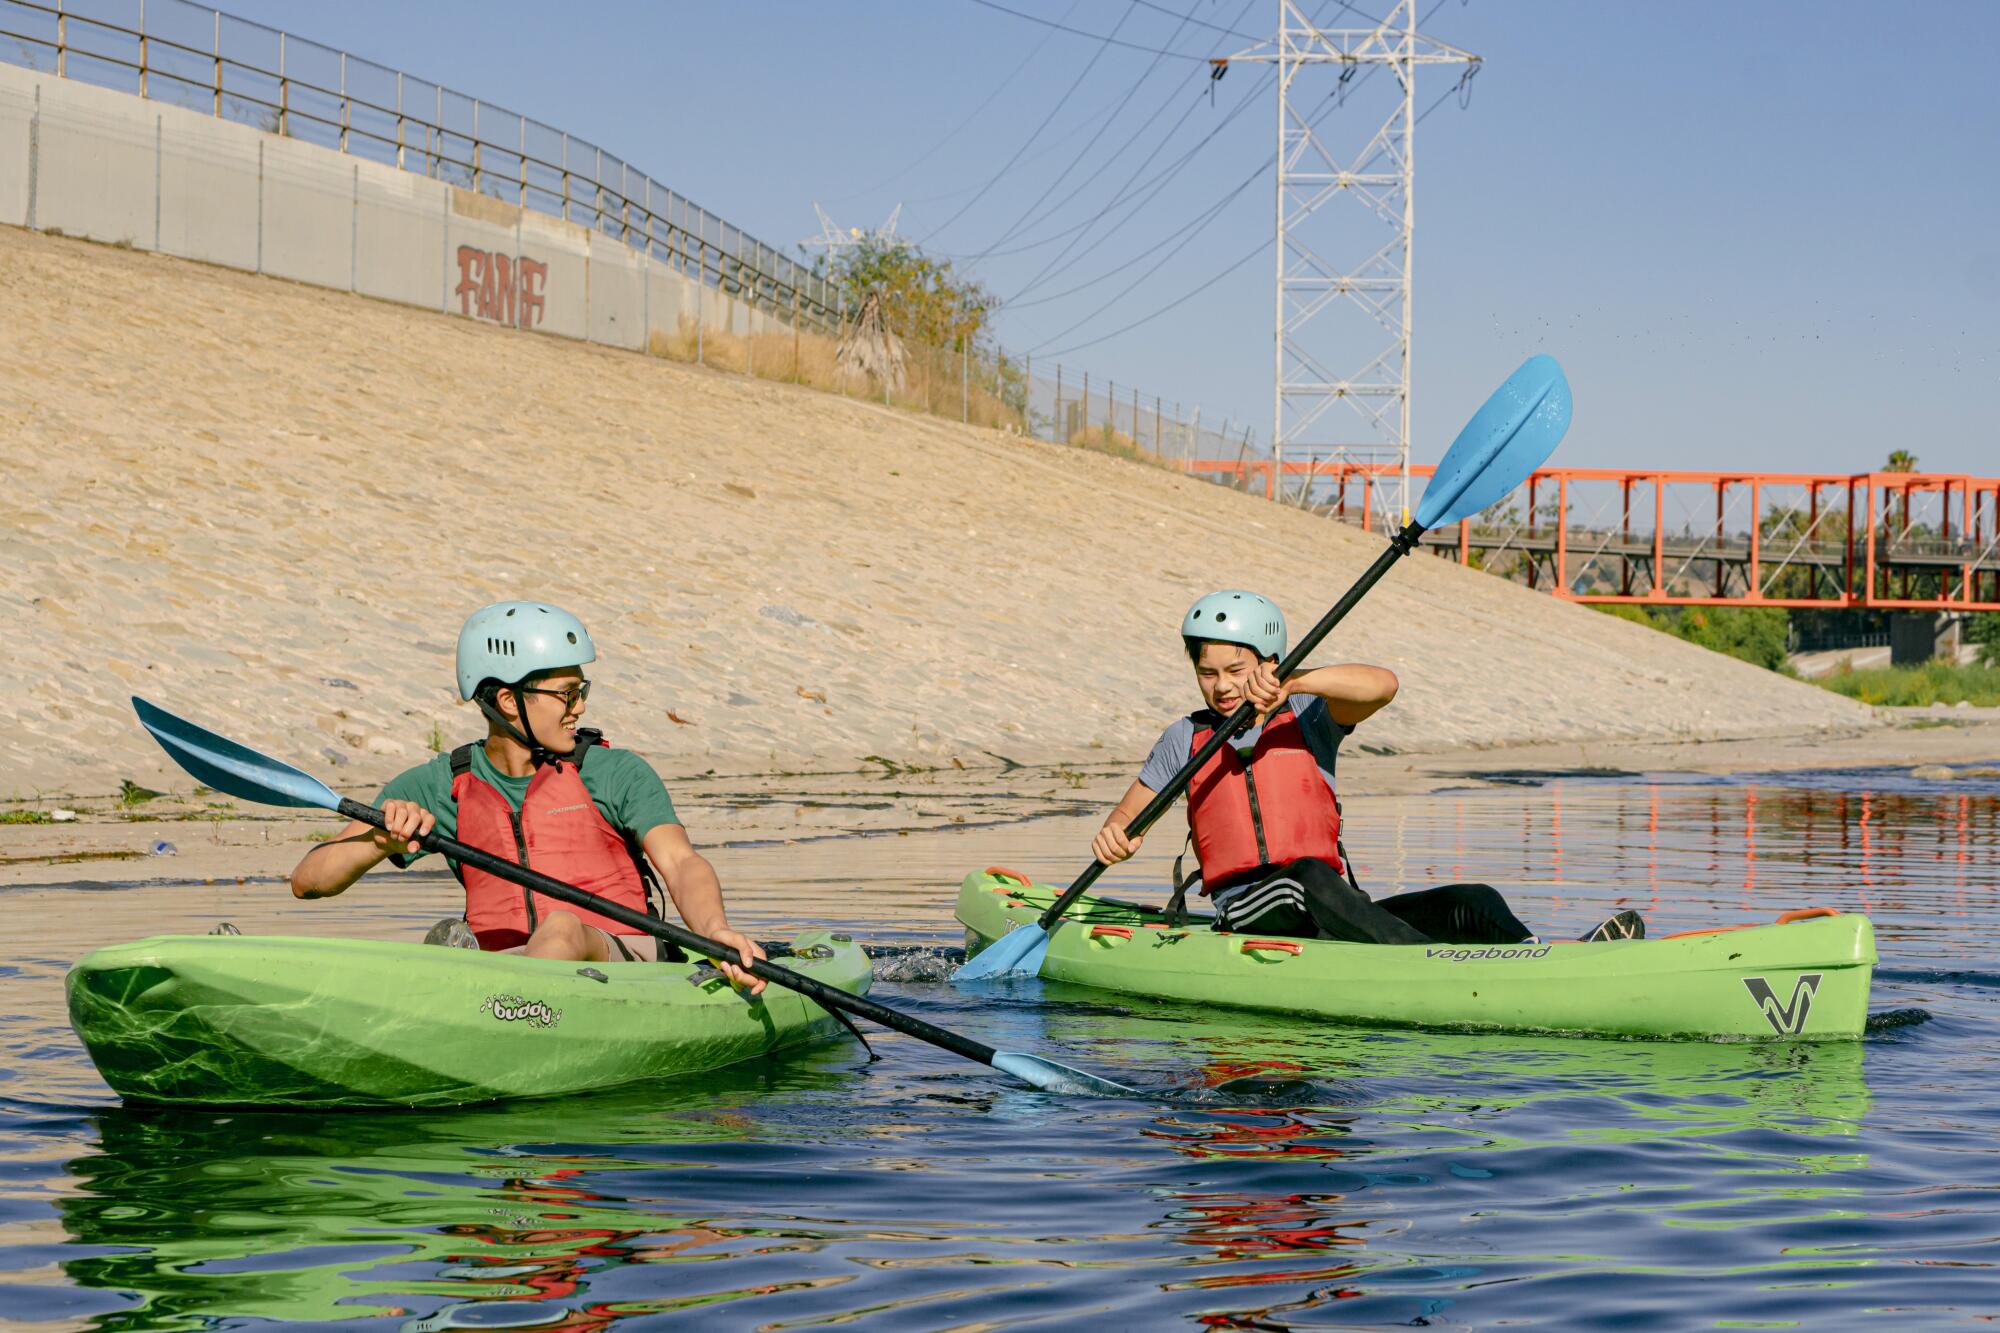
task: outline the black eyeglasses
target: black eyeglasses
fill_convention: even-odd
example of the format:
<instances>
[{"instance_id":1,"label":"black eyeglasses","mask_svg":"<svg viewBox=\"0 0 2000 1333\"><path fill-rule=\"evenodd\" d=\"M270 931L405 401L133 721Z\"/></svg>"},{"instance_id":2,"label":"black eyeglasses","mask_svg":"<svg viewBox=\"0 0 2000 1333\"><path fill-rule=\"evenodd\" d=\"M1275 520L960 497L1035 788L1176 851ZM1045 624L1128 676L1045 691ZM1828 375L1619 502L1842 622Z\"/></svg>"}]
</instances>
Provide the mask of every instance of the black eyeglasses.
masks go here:
<instances>
[{"instance_id":1,"label":"black eyeglasses","mask_svg":"<svg viewBox=\"0 0 2000 1333\"><path fill-rule=\"evenodd\" d=\"M586 678L560 691L523 685L518 687L521 693L544 695L562 700L566 712L572 710L587 699L592 682Z\"/></svg>"}]
</instances>

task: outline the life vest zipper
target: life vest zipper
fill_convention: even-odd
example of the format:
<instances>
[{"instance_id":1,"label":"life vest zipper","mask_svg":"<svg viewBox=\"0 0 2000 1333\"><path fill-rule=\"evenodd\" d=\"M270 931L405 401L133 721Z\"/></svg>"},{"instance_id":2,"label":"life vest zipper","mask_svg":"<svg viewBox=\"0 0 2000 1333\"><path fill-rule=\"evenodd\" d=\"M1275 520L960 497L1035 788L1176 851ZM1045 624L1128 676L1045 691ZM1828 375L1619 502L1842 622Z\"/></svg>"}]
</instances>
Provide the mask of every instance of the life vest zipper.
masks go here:
<instances>
[{"instance_id":1,"label":"life vest zipper","mask_svg":"<svg viewBox=\"0 0 2000 1333\"><path fill-rule=\"evenodd\" d=\"M525 838L521 811L510 807L509 816L516 844L519 864L525 868L529 866L529 854ZM531 934L539 923L532 891L524 886L522 890L524 903Z\"/></svg>"},{"instance_id":2,"label":"life vest zipper","mask_svg":"<svg viewBox=\"0 0 2000 1333\"><path fill-rule=\"evenodd\" d=\"M1269 865L1270 861L1261 814L1253 763L1247 761L1244 765L1244 774L1249 805L1257 847L1260 865Z\"/></svg>"}]
</instances>

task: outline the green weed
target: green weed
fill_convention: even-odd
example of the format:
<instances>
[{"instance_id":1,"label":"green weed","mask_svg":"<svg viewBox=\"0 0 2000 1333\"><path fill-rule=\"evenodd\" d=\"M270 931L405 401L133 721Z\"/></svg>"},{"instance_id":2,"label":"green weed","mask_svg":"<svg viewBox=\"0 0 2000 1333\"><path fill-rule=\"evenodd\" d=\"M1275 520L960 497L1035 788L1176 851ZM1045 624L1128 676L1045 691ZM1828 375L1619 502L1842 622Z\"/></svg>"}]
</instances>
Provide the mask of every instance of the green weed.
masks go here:
<instances>
[{"instance_id":1,"label":"green weed","mask_svg":"<svg viewBox=\"0 0 2000 1333\"><path fill-rule=\"evenodd\" d=\"M1794 675L1787 661L1788 614L1779 608L1669 607L1654 609L1626 604L1596 604L1598 612L1646 626L1696 644L1787 675Z\"/></svg>"},{"instance_id":2,"label":"green weed","mask_svg":"<svg viewBox=\"0 0 2000 1333\"><path fill-rule=\"evenodd\" d=\"M1868 704L1895 707L1916 707L1965 702L1975 706L2000 706L2000 667L1933 661L1918 666L1836 670L1814 682L1823 687Z\"/></svg>"},{"instance_id":3,"label":"green weed","mask_svg":"<svg viewBox=\"0 0 2000 1333\"><path fill-rule=\"evenodd\" d=\"M130 780L122 780L117 802L120 807L129 808L161 797L164 793L139 786Z\"/></svg>"}]
</instances>

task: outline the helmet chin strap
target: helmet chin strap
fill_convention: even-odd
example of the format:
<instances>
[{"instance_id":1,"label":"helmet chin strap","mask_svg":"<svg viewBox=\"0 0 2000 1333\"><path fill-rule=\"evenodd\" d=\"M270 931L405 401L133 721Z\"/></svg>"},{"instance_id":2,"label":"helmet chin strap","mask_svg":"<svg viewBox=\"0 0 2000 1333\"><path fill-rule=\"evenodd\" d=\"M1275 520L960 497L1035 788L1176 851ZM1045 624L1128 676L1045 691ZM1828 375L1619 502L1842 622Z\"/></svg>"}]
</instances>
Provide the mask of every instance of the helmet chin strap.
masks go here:
<instances>
[{"instance_id":1,"label":"helmet chin strap","mask_svg":"<svg viewBox=\"0 0 2000 1333\"><path fill-rule=\"evenodd\" d=\"M534 736L531 723L527 719L527 707L521 685L517 684L501 687L507 689L514 695L521 724L519 728L499 710L493 700L493 691L480 691L475 700L482 712L511 738L529 751L531 766L538 769L547 762L560 762L574 751L556 752L543 745Z\"/></svg>"}]
</instances>

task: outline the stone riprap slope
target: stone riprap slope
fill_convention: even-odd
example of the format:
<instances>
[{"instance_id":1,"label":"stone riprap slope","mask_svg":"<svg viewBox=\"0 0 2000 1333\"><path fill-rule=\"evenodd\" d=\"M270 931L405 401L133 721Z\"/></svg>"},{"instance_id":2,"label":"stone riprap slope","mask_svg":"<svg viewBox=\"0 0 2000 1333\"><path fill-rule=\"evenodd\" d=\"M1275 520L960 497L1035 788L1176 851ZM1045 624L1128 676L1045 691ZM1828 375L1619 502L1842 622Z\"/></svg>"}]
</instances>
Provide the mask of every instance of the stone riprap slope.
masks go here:
<instances>
[{"instance_id":1,"label":"stone riprap slope","mask_svg":"<svg viewBox=\"0 0 2000 1333\"><path fill-rule=\"evenodd\" d=\"M672 773L858 766L865 755L913 763L1137 759L1167 720L1196 702L1175 626L1191 598L1219 585L1267 590L1303 629L1379 552L1379 538L1143 465L787 388L154 256L0 229L0 548L10 688L0 692L0 795L107 792L124 776L157 783L169 773L125 703L137 691L355 788L484 729L452 689L451 647L462 616L485 601L523 595L571 606L593 626L602 654L589 718ZM1320 655L1390 664L1404 679L1402 698L1355 739L1404 751L1580 739L1783 734L1870 725L1870 710L1816 689L1433 558L1395 570Z\"/></svg>"}]
</instances>

